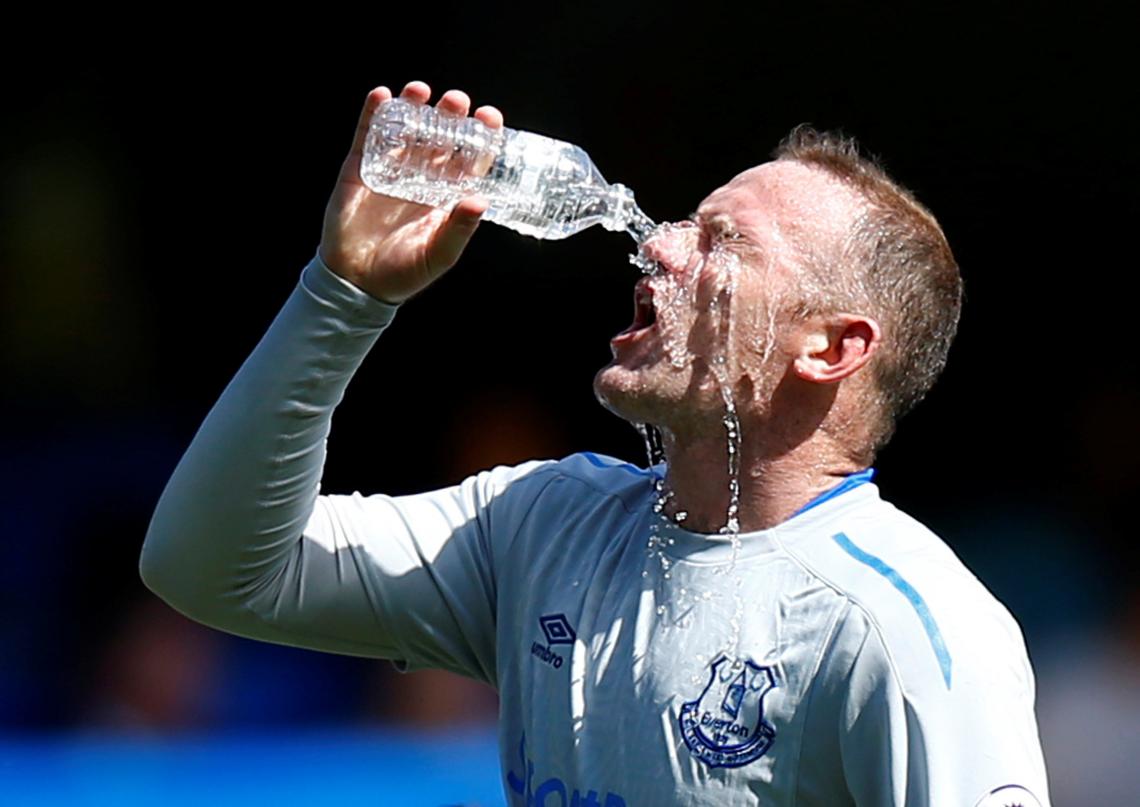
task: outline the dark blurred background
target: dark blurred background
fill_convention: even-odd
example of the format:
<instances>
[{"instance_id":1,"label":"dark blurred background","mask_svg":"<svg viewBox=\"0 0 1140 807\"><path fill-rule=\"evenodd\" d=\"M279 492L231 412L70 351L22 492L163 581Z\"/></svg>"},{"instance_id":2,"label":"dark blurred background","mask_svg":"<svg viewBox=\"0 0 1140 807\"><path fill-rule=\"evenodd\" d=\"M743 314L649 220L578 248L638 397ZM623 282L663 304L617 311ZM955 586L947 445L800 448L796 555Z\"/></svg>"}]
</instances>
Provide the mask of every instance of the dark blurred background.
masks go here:
<instances>
[{"instance_id":1,"label":"dark blurred background","mask_svg":"<svg viewBox=\"0 0 1140 807\"><path fill-rule=\"evenodd\" d=\"M654 220L684 218L709 191L766 156L795 123L851 133L939 216L964 273L967 303L945 375L879 458L877 480L885 497L936 529L1021 622L1038 678L1038 712L1056 804L1127 803L1140 786L1133 759L1140 748L1140 599L1131 511L1140 494L1140 389L1135 341L1136 75L1129 25L1088 4L1053 13L1034 3L1003 3L975 9L832 3L775 8L704 3L676 12L647 2L590 10L574 4L433 8L397 21L379 8L359 5L340 17L251 19L171 11L173 20L104 18L28 26L23 56L5 56L5 121L0 134L0 410L7 425L0 446L4 560L0 570L0 777L19 775L2 755L48 737L172 737L335 729L480 730L494 723L495 694L457 678L395 672L387 662L318 654L229 637L190 623L143 589L137 557L156 498L203 417L280 308L318 244L323 212L367 91L422 78L438 93L455 86L504 111L506 124L581 144L608 179L629 185ZM640 436L596 404L590 383L631 314L632 240L596 228L564 241L540 242L485 223L458 268L404 308L359 372L334 420L322 491L407 493L448 484L489 465L592 449L644 464Z\"/></svg>"}]
</instances>

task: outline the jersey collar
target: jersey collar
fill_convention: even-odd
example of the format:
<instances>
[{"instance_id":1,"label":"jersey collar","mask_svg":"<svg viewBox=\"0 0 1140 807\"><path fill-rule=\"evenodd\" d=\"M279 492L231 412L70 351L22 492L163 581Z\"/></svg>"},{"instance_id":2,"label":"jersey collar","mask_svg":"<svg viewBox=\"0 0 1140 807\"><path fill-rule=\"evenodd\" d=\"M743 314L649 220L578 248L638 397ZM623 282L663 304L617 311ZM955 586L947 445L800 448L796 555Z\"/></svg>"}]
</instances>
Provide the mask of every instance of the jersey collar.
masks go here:
<instances>
[{"instance_id":1,"label":"jersey collar","mask_svg":"<svg viewBox=\"0 0 1140 807\"><path fill-rule=\"evenodd\" d=\"M863 483L870 482L876 470L872 466L864 470L850 474L839 484L818 495L794 513L790 518L797 516L828 500L840 495Z\"/></svg>"},{"instance_id":2,"label":"jersey collar","mask_svg":"<svg viewBox=\"0 0 1140 807\"><path fill-rule=\"evenodd\" d=\"M831 518L828 512L834 507L846 509L845 505L835 500L854 490L862 488L872 479L876 469L869 468L849 475L836 485L818 495L778 525L763 530L739 533L740 544L734 552L731 535L692 533L659 513L651 513L651 518L656 519L656 529L664 541L663 551L674 558L699 563L723 563L734 556L740 559L777 550L778 546L776 539L777 534L788 538L805 530L812 531L821 520ZM876 493L873 483L866 495L874 497ZM865 490L853 498L863 500Z\"/></svg>"}]
</instances>

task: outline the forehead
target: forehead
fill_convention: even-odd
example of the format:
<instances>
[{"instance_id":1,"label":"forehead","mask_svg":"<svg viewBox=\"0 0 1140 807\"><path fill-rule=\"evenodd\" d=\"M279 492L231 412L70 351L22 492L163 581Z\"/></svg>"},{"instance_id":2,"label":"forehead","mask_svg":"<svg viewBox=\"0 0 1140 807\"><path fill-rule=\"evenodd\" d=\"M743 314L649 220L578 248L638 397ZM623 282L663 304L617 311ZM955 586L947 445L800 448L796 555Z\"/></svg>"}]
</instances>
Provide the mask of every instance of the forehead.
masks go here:
<instances>
[{"instance_id":1,"label":"forehead","mask_svg":"<svg viewBox=\"0 0 1140 807\"><path fill-rule=\"evenodd\" d=\"M824 236L843 232L856 212L859 203L853 192L838 179L822 169L789 160L780 160L763 164L746 170L712 192L701 202L697 212L703 220L731 226L760 247L770 247L795 235Z\"/></svg>"}]
</instances>

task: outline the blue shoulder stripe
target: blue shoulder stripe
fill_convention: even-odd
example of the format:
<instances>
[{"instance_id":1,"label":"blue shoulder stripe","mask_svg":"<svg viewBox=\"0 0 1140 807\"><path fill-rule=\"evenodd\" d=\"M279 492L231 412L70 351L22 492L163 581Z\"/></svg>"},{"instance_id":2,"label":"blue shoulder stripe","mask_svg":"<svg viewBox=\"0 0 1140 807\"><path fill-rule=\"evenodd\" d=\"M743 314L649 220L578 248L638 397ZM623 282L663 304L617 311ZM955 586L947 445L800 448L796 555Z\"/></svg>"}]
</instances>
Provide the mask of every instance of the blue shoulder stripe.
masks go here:
<instances>
[{"instance_id":1,"label":"blue shoulder stripe","mask_svg":"<svg viewBox=\"0 0 1140 807\"><path fill-rule=\"evenodd\" d=\"M652 471L639 468L631 464L622 462L615 464L607 463L595 454L591 452L580 452L593 466L604 469L618 468L640 476L652 476Z\"/></svg>"},{"instance_id":2,"label":"blue shoulder stripe","mask_svg":"<svg viewBox=\"0 0 1140 807\"><path fill-rule=\"evenodd\" d=\"M910 603L916 612L925 630L939 663L947 689L951 687L951 657L936 622L927 605L917 590L894 569L878 557L867 552L854 544L843 532L831 536L837 545L854 559L868 566L888 580Z\"/></svg>"}]
</instances>

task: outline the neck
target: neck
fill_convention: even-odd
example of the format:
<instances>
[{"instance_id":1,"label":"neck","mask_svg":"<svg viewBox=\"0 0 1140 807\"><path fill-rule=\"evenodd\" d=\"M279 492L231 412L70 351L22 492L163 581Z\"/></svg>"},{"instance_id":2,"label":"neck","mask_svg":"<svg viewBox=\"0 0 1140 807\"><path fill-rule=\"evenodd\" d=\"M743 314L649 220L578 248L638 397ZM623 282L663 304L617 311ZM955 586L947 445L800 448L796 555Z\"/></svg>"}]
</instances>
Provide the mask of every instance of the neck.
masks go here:
<instances>
[{"instance_id":1,"label":"neck","mask_svg":"<svg viewBox=\"0 0 1140 807\"><path fill-rule=\"evenodd\" d=\"M844 455L825 432L817 432L797 445L772 448L779 443L745 426L742 430L739 460L739 500L738 519L741 533L767 529L781 523L814 498L863 468ZM722 433L683 437L668 433L663 434L667 464L666 489L671 493L664 512L671 517L683 510L686 514L683 524L687 529L701 533L716 533L726 526L730 497L729 457L726 434Z\"/></svg>"}]
</instances>

